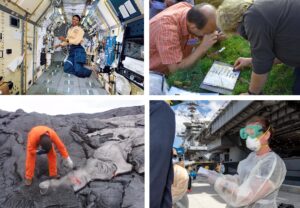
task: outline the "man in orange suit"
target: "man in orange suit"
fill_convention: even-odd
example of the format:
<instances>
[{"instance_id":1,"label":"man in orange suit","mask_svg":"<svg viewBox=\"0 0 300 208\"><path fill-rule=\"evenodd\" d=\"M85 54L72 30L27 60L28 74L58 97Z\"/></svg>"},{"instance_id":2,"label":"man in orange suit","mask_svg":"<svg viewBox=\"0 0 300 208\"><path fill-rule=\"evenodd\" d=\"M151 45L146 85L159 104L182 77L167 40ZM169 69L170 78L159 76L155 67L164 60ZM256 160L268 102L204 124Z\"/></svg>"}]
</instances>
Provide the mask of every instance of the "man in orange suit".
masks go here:
<instances>
[{"instance_id":1,"label":"man in orange suit","mask_svg":"<svg viewBox=\"0 0 300 208\"><path fill-rule=\"evenodd\" d=\"M73 163L64 144L62 142L59 137L54 130L46 126L36 126L29 131L27 143L26 162L25 184L29 186L32 184L32 179L34 175L35 163L36 159L36 155L47 154L48 158L48 163L49 173L50 177L57 177L56 155L53 143L57 148L64 159L65 166L72 169L73 167Z\"/></svg>"}]
</instances>

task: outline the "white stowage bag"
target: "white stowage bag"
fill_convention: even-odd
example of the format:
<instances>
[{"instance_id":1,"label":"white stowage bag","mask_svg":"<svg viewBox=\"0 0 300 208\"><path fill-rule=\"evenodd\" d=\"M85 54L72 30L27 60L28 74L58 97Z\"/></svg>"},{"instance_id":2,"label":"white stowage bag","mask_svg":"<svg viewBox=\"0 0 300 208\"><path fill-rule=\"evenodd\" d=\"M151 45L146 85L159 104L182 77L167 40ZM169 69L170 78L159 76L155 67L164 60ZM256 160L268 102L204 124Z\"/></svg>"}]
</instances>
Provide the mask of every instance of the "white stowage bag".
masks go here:
<instances>
[{"instance_id":1,"label":"white stowage bag","mask_svg":"<svg viewBox=\"0 0 300 208\"><path fill-rule=\"evenodd\" d=\"M96 61L96 65L97 63L102 70L105 66L105 53L104 52L100 52Z\"/></svg>"},{"instance_id":2,"label":"white stowage bag","mask_svg":"<svg viewBox=\"0 0 300 208\"><path fill-rule=\"evenodd\" d=\"M15 72L20 64L23 62L24 56L24 55L16 57L10 64L7 64L9 65L5 68L7 69L11 71L11 72Z\"/></svg>"},{"instance_id":3,"label":"white stowage bag","mask_svg":"<svg viewBox=\"0 0 300 208\"><path fill-rule=\"evenodd\" d=\"M276 200L279 189L285 179L286 169L284 162L276 153L272 152L259 156L255 152L251 152L245 160L241 161L238 166L237 175L220 175L213 186L220 196L225 200L228 205L227 207L235 207L258 208L277 208Z\"/></svg>"},{"instance_id":4,"label":"white stowage bag","mask_svg":"<svg viewBox=\"0 0 300 208\"><path fill-rule=\"evenodd\" d=\"M118 94L125 95L130 95L131 89L131 87L129 81L123 76L116 73L115 72L116 80L116 90Z\"/></svg>"},{"instance_id":5,"label":"white stowage bag","mask_svg":"<svg viewBox=\"0 0 300 208\"><path fill-rule=\"evenodd\" d=\"M139 60L128 57L124 57L126 58L122 61L124 67L133 71L136 73L137 73L143 76L144 74L144 62Z\"/></svg>"}]
</instances>

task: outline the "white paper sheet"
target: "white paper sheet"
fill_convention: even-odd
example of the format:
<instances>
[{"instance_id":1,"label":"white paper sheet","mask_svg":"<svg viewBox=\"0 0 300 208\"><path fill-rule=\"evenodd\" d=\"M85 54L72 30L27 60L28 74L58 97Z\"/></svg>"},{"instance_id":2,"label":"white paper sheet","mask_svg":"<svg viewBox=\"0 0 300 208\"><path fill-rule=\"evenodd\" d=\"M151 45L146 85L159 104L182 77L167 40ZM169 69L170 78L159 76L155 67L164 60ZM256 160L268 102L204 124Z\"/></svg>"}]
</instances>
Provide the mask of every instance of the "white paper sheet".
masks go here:
<instances>
[{"instance_id":1,"label":"white paper sheet","mask_svg":"<svg viewBox=\"0 0 300 208\"><path fill-rule=\"evenodd\" d=\"M124 4L126 8L130 15L134 14L136 11L130 0L129 0L124 3L126 4Z\"/></svg>"},{"instance_id":2,"label":"white paper sheet","mask_svg":"<svg viewBox=\"0 0 300 208\"><path fill-rule=\"evenodd\" d=\"M130 16L126 9L124 5L121 5L119 8L120 13L121 11L122 16L124 19Z\"/></svg>"},{"instance_id":3,"label":"white paper sheet","mask_svg":"<svg viewBox=\"0 0 300 208\"><path fill-rule=\"evenodd\" d=\"M214 63L207 74L204 80L203 81L204 84L208 85L222 88L232 90L234 89L235 85L239 75L239 72L233 72L233 67L219 62L214 62Z\"/></svg>"}]
</instances>

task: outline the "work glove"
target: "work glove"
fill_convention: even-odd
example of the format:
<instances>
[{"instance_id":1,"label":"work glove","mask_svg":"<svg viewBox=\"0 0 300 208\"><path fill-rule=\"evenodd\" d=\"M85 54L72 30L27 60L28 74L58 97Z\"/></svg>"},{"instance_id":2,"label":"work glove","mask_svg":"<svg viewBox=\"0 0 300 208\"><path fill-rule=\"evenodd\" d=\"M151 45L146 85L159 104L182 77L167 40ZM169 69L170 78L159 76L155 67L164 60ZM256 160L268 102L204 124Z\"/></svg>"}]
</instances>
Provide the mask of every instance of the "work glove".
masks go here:
<instances>
[{"instance_id":1,"label":"work glove","mask_svg":"<svg viewBox=\"0 0 300 208\"><path fill-rule=\"evenodd\" d=\"M73 162L70 157L68 157L64 160L64 164L67 168L72 169L73 169Z\"/></svg>"}]
</instances>

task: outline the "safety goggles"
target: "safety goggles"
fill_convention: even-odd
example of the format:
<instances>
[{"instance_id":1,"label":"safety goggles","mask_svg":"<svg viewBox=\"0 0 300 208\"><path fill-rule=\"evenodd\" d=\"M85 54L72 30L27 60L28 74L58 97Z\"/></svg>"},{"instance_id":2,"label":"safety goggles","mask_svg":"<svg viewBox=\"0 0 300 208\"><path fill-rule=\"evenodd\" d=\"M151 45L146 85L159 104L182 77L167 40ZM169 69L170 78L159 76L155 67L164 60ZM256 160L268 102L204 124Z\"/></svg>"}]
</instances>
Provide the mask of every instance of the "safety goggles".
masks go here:
<instances>
[{"instance_id":1,"label":"safety goggles","mask_svg":"<svg viewBox=\"0 0 300 208\"><path fill-rule=\"evenodd\" d=\"M249 137L253 139L261 135L263 130L263 127L260 125L249 125L241 129L240 130L240 137L243 139L247 139Z\"/></svg>"}]
</instances>

